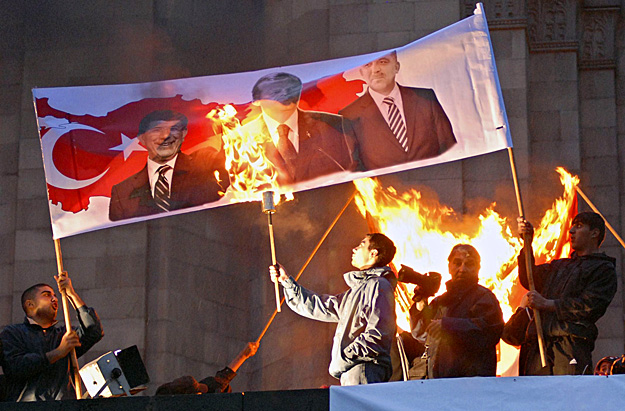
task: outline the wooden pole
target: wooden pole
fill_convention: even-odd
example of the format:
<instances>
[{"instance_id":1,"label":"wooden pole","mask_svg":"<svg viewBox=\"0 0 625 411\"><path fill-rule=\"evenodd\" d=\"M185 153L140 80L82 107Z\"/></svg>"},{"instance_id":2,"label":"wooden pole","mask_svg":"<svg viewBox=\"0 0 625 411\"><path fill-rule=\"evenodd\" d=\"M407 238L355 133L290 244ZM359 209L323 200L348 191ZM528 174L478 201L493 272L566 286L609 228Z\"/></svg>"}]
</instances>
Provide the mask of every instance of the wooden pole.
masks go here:
<instances>
[{"instance_id":1,"label":"wooden pole","mask_svg":"<svg viewBox=\"0 0 625 411\"><path fill-rule=\"evenodd\" d=\"M526 270L530 291L535 291L535 287L532 269L532 253L531 236L527 235L524 235L525 256ZM509 156L518 207L519 214L521 218L525 218L524 214L523 205L520 188L518 181L517 173L512 148L508 147ZM538 343L542 366L545 367L547 366L544 343L544 339L540 310L534 310L534 318L537 330Z\"/></svg>"},{"instance_id":2,"label":"wooden pole","mask_svg":"<svg viewBox=\"0 0 625 411\"><path fill-rule=\"evenodd\" d=\"M81 379L79 373L79 366L75 349L72 349L69 354L73 372L75 393L77 399L82 399L82 390ZM71 330L71 321L69 313L67 292L61 290L61 296L66 330ZM58 275L60 276L64 271L61 248L59 239L54 239Z\"/></svg>"},{"instance_id":3,"label":"wooden pole","mask_svg":"<svg viewBox=\"0 0 625 411\"><path fill-rule=\"evenodd\" d=\"M275 266L277 263L274 234L273 228L272 217L276 210L274 200L274 191L265 191L262 195L262 207L263 213L267 214L268 218L268 225L270 242L272 263ZM274 286L276 305L276 311L279 312L281 311L281 304L280 299L279 286L277 281L275 281Z\"/></svg>"},{"instance_id":4,"label":"wooden pole","mask_svg":"<svg viewBox=\"0 0 625 411\"><path fill-rule=\"evenodd\" d=\"M583 192L577 185L576 190L580 195L592 209L593 211L601 216L605 222L606 226L609 230L619 242L625 249L625 243L623 239L619 235L616 231L609 223L600 211L596 207L592 202Z\"/></svg>"},{"instance_id":5,"label":"wooden pole","mask_svg":"<svg viewBox=\"0 0 625 411\"><path fill-rule=\"evenodd\" d=\"M272 218L273 212L267 213L268 217L268 222L270 242L271 249L272 265L276 265L277 264L274 235L273 229ZM278 281L274 281L274 286L276 305L276 311L281 313L281 305Z\"/></svg>"},{"instance_id":6,"label":"wooden pole","mask_svg":"<svg viewBox=\"0 0 625 411\"><path fill-rule=\"evenodd\" d=\"M297 281L301 276L325 240L342 215L354 198L357 192L358 191L354 191L328 228L321 238L312 252L294 279ZM260 343L265 334L273 321L277 315L278 309L276 309L266 324L256 341L256 343ZM284 297L280 300L279 305L282 305L284 302Z\"/></svg>"}]
</instances>

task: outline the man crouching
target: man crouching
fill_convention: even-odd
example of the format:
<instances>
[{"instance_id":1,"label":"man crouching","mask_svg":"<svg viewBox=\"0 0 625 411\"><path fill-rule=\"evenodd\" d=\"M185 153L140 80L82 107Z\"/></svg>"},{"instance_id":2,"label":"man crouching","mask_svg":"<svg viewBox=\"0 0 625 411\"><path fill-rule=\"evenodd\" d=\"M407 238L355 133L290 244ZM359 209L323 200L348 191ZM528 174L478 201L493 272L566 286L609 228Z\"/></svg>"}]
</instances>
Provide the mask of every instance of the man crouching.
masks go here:
<instances>
[{"instance_id":1,"label":"man crouching","mask_svg":"<svg viewBox=\"0 0 625 411\"><path fill-rule=\"evenodd\" d=\"M287 305L295 312L305 317L326 322L337 322L329 368L329 373L340 381L342 385L355 385L389 381L392 370L390 352L392 342L396 332L396 321L394 291L397 281L393 272L388 266L394 257L396 250L394 243L382 233L368 234L352 251L352 265L359 270L343 274L344 278L350 289L338 295L320 295L302 287L278 264L279 271L275 266L269 266L271 281L279 281L283 286Z\"/></svg>"}]
</instances>

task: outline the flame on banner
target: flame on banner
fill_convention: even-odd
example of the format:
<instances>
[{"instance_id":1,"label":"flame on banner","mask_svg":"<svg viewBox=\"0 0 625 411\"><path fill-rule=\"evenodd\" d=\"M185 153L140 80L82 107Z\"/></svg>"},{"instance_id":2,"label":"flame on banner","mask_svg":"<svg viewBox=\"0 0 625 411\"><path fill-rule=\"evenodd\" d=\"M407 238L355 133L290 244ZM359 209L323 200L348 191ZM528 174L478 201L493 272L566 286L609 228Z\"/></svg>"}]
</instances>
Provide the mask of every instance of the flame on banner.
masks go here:
<instances>
[{"instance_id":1,"label":"flame on banner","mask_svg":"<svg viewBox=\"0 0 625 411\"><path fill-rule=\"evenodd\" d=\"M454 210L449 207L424 201L420 192L412 189L400 194L393 187L383 188L376 179L362 179L354 181L358 192L356 202L359 212L375 225L376 229L392 238L398 248L394 261L396 265L405 264L422 273L433 271L439 272L444 277L438 295L445 291L444 283L451 279L447 265L447 257L453 246L459 243L467 243L473 245L481 255L480 283L493 291L500 303L506 321L511 317L525 291L518 283L517 262L516 258L522 247L522 242L509 228L507 219L500 216L494 209L494 202L475 219L476 229L468 233L452 231L448 228L455 215ZM557 171L564 188L564 195L557 199L535 230L533 245L537 263L568 256L570 249L568 230L576 210L575 188L580 180L559 167ZM408 310L412 302L412 287L399 282L396 294L397 325L404 330L410 330ZM511 225L516 229L516 220Z\"/></svg>"},{"instance_id":2,"label":"flame on banner","mask_svg":"<svg viewBox=\"0 0 625 411\"><path fill-rule=\"evenodd\" d=\"M226 105L222 107L214 109L205 116L222 125L222 134L223 148L226 158L225 166L228 172L230 180L230 185L228 192L234 200L243 201L262 201L262 191L274 191L274 204L278 204L280 200L280 194L284 195L287 201L293 199L292 192L279 187L278 180L278 171L266 156L263 148L266 138L260 127L255 127L253 122L242 127L240 120L236 117L237 112L234 106Z\"/></svg>"}]
</instances>

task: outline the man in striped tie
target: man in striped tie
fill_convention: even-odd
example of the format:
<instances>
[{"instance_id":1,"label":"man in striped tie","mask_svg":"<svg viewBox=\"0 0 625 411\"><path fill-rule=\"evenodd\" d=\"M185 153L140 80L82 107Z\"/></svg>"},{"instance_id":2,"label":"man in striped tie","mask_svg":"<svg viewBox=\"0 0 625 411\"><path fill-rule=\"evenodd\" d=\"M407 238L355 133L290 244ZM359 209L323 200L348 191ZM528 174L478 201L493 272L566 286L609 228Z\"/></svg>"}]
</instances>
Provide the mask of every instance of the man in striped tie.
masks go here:
<instances>
[{"instance_id":1,"label":"man in striped tie","mask_svg":"<svg viewBox=\"0 0 625 411\"><path fill-rule=\"evenodd\" d=\"M143 118L139 125L138 139L148 152L147 164L142 170L112 187L108 218L113 221L135 217L139 217L198 205L219 200L229 184L228 174L225 168L225 158L223 153L211 147L200 149L188 155L180 151L187 132L188 119L185 115L169 110L158 110L150 113ZM218 172L221 181L217 181L215 172Z\"/></svg>"},{"instance_id":2,"label":"man in striped tie","mask_svg":"<svg viewBox=\"0 0 625 411\"><path fill-rule=\"evenodd\" d=\"M376 169L438 156L456 144L451 124L432 89L405 87L396 83L396 76L400 68L395 51L362 66L359 71L369 87L365 94L343 109L339 113L352 122L355 138L358 144L361 166L365 170Z\"/></svg>"}]
</instances>

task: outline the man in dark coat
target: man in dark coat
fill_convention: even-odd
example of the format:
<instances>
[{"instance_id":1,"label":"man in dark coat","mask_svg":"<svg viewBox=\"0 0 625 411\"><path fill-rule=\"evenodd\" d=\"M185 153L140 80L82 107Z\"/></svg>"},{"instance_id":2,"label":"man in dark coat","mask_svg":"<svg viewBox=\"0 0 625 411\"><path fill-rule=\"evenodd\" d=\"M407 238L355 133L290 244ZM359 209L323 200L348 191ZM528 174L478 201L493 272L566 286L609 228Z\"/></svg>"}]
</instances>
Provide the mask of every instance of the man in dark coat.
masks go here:
<instances>
[{"instance_id":1,"label":"man in dark coat","mask_svg":"<svg viewBox=\"0 0 625 411\"><path fill-rule=\"evenodd\" d=\"M111 221L143 216L200 205L219 200L229 185L228 173L225 169L225 158L223 153L210 147L198 150L190 155L180 152L181 146L187 133L188 119L182 114L167 110L151 112L140 121L138 138L148 152L148 159L146 165L142 170L112 187L109 217ZM220 175L217 179L215 171Z\"/></svg>"},{"instance_id":2,"label":"man in dark coat","mask_svg":"<svg viewBox=\"0 0 625 411\"><path fill-rule=\"evenodd\" d=\"M376 169L413 161L435 157L443 153L457 143L449 120L432 89L404 87L396 83L396 76L400 67L396 53L393 52L361 67L360 72L369 86L366 93L338 113L350 121L356 141L358 156L361 161L361 168L367 170Z\"/></svg>"},{"instance_id":3,"label":"man in dark coat","mask_svg":"<svg viewBox=\"0 0 625 411\"><path fill-rule=\"evenodd\" d=\"M503 339L510 344L521 346L519 369L519 375L558 375L593 374L592 353L598 333L595 323L604 315L617 290L617 279L615 269L615 259L597 251L605 236L605 222L599 214L584 211L576 216L569 231L573 252L570 258L559 259L546 264L531 266L536 290L527 294L527 307L541 312L542 325L548 366L542 367L538 346L536 329L532 313L523 309L517 311L506 324ZM520 283L529 290L525 260L525 247L518 258ZM519 218L519 234L533 236L533 226L523 218Z\"/></svg>"},{"instance_id":4,"label":"man in dark coat","mask_svg":"<svg viewBox=\"0 0 625 411\"><path fill-rule=\"evenodd\" d=\"M69 354L74 348L79 358L104 336L99 318L93 309L88 307L75 291L69 278L65 272L55 277L60 291L66 291L68 298L76 308L80 325L79 329L67 331L65 326L57 326L56 318L58 307L58 301L53 289L48 284L38 284L26 289L22 295L22 306L26 315L25 322L7 326L0 335L5 359L2 365L7 378L7 400L20 402L71 399L75 398L75 393L70 383L70 365Z\"/></svg>"},{"instance_id":5,"label":"man in dark coat","mask_svg":"<svg viewBox=\"0 0 625 411\"><path fill-rule=\"evenodd\" d=\"M458 244L452 250L448 258L448 266L452 279L446 283L447 292L436 298L427 306L427 300L420 300L411 306L410 313L412 336L426 345L427 377L432 378L481 376L496 376L496 346L499 341L504 324L502 312L497 299L491 291L477 283L480 266L480 256L475 248L466 244Z\"/></svg>"},{"instance_id":6,"label":"man in dark coat","mask_svg":"<svg viewBox=\"0 0 625 411\"><path fill-rule=\"evenodd\" d=\"M264 138L263 148L268 158L278 171L278 182L282 185L293 184L338 172L354 170L355 166L350 148L354 144L348 144L342 117L334 114L302 110L298 108L302 87L301 79L289 73L271 73L260 78L253 87L252 96L255 104L261 108L262 114L244 127L254 130Z\"/></svg>"}]
</instances>

